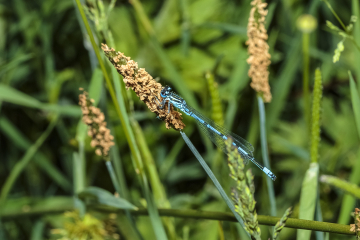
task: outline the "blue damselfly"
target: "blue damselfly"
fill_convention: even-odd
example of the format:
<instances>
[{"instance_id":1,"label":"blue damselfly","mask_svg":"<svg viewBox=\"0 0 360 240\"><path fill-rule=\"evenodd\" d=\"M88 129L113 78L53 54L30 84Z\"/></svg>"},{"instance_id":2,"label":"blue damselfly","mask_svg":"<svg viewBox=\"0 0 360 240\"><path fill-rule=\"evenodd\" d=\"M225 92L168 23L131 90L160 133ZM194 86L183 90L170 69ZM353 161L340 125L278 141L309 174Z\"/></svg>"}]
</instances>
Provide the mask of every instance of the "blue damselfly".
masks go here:
<instances>
[{"instance_id":1,"label":"blue damselfly","mask_svg":"<svg viewBox=\"0 0 360 240\"><path fill-rule=\"evenodd\" d=\"M216 123L210 119L204 116L199 112L187 104L185 100L173 92L169 86L165 86L161 92L162 101L160 102L157 98L159 108L163 109L167 101L168 105L168 113L170 113L170 105L172 105L180 110L186 114L192 117L196 120L199 125L201 130L210 138L213 143L227 154L225 142L230 136L233 140L233 145L237 148L239 153L244 160L245 165L250 160L258 167L268 176L275 181L276 177L269 169L263 166L254 159L253 153L254 149L252 145L244 139L221 126Z\"/></svg>"}]
</instances>

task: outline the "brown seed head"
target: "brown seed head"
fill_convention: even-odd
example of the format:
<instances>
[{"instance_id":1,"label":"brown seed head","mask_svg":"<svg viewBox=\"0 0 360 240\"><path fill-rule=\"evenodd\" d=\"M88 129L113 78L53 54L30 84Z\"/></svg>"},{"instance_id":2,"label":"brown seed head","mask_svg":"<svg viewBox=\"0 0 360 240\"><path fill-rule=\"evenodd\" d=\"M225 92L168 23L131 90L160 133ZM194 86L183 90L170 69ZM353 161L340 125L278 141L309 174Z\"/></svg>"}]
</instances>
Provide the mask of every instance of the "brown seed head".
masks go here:
<instances>
[{"instance_id":1,"label":"brown seed head","mask_svg":"<svg viewBox=\"0 0 360 240\"><path fill-rule=\"evenodd\" d=\"M105 53L109 60L123 77L123 80L127 89L131 88L136 94L147 106L152 112L156 113L159 118L166 122L166 126L169 130L172 127L177 130L184 129L185 125L182 121L181 113L175 111L172 104L170 108L170 112L168 115L167 103L164 109L159 109L156 103L156 97L161 101L162 99L160 93L163 87L160 83L156 82L150 74L146 72L144 68L138 68L138 64L129 58L131 57L126 57L122 52L116 52L113 48L109 48L106 44L102 44L102 49Z\"/></svg>"},{"instance_id":2,"label":"brown seed head","mask_svg":"<svg viewBox=\"0 0 360 240\"><path fill-rule=\"evenodd\" d=\"M110 134L110 130L106 128L105 116L98 107L93 106L93 100L89 98L87 92L83 91L83 93L79 95L79 104L81 108L83 116L82 120L89 126L88 134L92 139L90 145L94 148L96 148L95 153L100 156L103 156L105 160L109 160L108 158L108 154L110 147L114 145L113 138L114 137Z\"/></svg>"},{"instance_id":3,"label":"brown seed head","mask_svg":"<svg viewBox=\"0 0 360 240\"><path fill-rule=\"evenodd\" d=\"M265 21L265 17L267 14L267 10L264 9L267 5L266 3L262 3L261 0L254 0L251 2L252 8L250 13L248 25L247 30L248 39L246 43L248 47L249 58L247 60L248 64L250 64L250 68L248 72L249 77L252 79L251 86L254 90L263 94L264 102L270 102L272 98L268 81L269 72L268 71L268 67L271 63L270 58L271 57L268 51L269 47L266 41L268 38L267 32L264 25Z\"/></svg>"}]
</instances>

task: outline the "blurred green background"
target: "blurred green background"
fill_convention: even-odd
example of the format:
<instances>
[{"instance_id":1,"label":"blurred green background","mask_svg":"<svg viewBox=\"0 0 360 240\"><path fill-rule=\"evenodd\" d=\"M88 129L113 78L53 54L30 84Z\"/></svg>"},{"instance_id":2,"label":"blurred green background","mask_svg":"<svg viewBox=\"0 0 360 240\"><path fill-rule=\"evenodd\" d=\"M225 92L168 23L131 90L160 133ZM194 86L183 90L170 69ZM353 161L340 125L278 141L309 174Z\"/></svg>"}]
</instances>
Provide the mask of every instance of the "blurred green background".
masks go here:
<instances>
[{"instance_id":1,"label":"blurred green background","mask_svg":"<svg viewBox=\"0 0 360 240\"><path fill-rule=\"evenodd\" d=\"M144 199L132 162L130 150L120 121L115 111L95 55L74 0L0 1L0 181L3 199L5 182L12 178L13 183L6 198L15 213L2 219L1 233L4 239L53 239L49 229L59 228L63 221L61 213L50 214L51 205L60 208L59 197L71 197L75 193L78 174L75 160L78 154L84 154L85 161L77 167L84 169L83 186L96 186L114 193L114 188L104 162L94 154L89 137L83 138L79 123L81 113L78 104L79 87L83 87L98 101L117 143L111 155L118 173L123 172L122 183L128 193L128 200L136 206L144 206ZM260 140L259 119L256 92L251 88L247 70L246 30L251 1L221 0L181 0L128 2L118 0L109 12L110 1L103 1L104 11L98 1L87 1L85 9L98 45L103 42L130 57L163 85L169 85L195 108L227 127L253 144L255 157L262 163ZM352 71L355 81L360 77L360 52L348 37L344 42L345 47L338 62L333 63L334 50L343 37L326 26L326 20L342 28L324 1L269 1L266 24L271 62L269 79L273 100L266 104L266 125L271 169L278 177L274 184L277 213L281 217L287 207L294 206L293 217L298 217L299 202L304 175L310 164L310 136L304 110L303 78L304 74L304 33L297 28L297 20L303 14L311 14L317 21L317 28L309 34L309 88L312 93L315 68L322 70L323 90L319 158L320 174L332 175L356 184L360 183L359 140L350 92L348 71ZM140 130L156 166L159 188L163 188L167 204L159 205L179 209L195 209L211 211L229 211L218 192L185 144L177 131L167 129L129 89L125 96L126 109L132 122L137 122L139 126L132 125L137 138ZM225 222L221 225L216 221L175 218L174 223L177 239L232 239L238 239L236 224ZM346 224L353 223L350 214L360 201L335 188L320 182L319 190L320 208L323 221ZM218 153L212 143L201 135L193 119L184 116L185 131L214 172L225 189L229 191L233 184L229 178L225 155ZM270 207L266 176L253 165L249 164L255 176L257 212L262 215L270 215ZM345 25L350 24L350 16L360 12L358 0L348 1L328 1ZM144 239L155 239L148 217L136 217L136 223ZM47 205L39 206L39 214L26 216L21 215L34 199L48 199ZM282 239L295 239L296 230L284 228ZM38 146L38 141L51 124L55 124L44 142ZM351 36L360 44L358 21ZM271 228L263 226L262 239L268 239ZM110 75L112 67L103 55L103 60ZM330 239L346 239L341 235L330 235ZM215 83L204 77L209 72Z\"/></svg>"}]
</instances>

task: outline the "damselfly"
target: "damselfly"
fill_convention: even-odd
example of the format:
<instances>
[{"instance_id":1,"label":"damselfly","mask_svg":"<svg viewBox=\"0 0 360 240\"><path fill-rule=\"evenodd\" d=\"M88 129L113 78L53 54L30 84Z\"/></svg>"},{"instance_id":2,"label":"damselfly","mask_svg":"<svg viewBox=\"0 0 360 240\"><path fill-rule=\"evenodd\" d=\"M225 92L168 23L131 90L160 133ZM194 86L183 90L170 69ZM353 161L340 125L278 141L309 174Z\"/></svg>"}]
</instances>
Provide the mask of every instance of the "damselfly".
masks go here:
<instances>
[{"instance_id":1,"label":"damselfly","mask_svg":"<svg viewBox=\"0 0 360 240\"><path fill-rule=\"evenodd\" d=\"M240 154L244 160L245 165L250 160L258 167L268 176L275 181L276 177L269 169L263 166L254 159L253 154L254 149L252 145L244 139L212 121L212 120L204 116L196 110L187 104L185 100L173 92L169 86L165 86L161 91L162 103L157 99L159 108L163 109L167 101L168 105L168 114L170 111L170 106L171 104L186 114L194 118L197 122L203 132L210 138L213 143L227 154L227 152L225 144L225 140L230 137L234 140L233 144L237 149Z\"/></svg>"}]
</instances>

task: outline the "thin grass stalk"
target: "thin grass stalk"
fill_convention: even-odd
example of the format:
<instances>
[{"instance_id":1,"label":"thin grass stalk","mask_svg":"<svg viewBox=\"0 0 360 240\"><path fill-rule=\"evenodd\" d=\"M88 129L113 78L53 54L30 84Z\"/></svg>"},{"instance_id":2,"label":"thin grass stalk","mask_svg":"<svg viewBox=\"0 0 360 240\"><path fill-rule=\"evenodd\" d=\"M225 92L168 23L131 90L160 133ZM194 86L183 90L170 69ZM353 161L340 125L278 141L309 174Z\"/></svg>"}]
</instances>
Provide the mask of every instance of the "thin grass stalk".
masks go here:
<instances>
[{"instance_id":1,"label":"thin grass stalk","mask_svg":"<svg viewBox=\"0 0 360 240\"><path fill-rule=\"evenodd\" d=\"M118 178L116 176L115 171L112 165L112 162L110 161L105 161L106 166L110 176L112 182L117 193L120 194L122 191L120 187L120 185L118 181Z\"/></svg>"},{"instance_id":2,"label":"thin grass stalk","mask_svg":"<svg viewBox=\"0 0 360 240\"><path fill-rule=\"evenodd\" d=\"M5 202L15 182L25 168L28 164L33 158L34 155L47 138L57 123L58 117L57 115L53 115L51 120L47 128L37 140L26 152L22 158L16 164L13 168L5 182L1 190L0 199L0 213L1 215L3 205Z\"/></svg>"},{"instance_id":3,"label":"thin grass stalk","mask_svg":"<svg viewBox=\"0 0 360 240\"><path fill-rule=\"evenodd\" d=\"M321 212L320 197L320 191L318 187L317 192L316 208L315 213L315 221L323 222L322 211ZM325 235L324 233L320 231L316 231L315 233L316 237L317 240L324 240Z\"/></svg>"},{"instance_id":4,"label":"thin grass stalk","mask_svg":"<svg viewBox=\"0 0 360 240\"><path fill-rule=\"evenodd\" d=\"M159 225L158 221L162 222L161 221L157 212L157 209L153 203L152 205L152 196L148 196L147 194L150 194L150 189L149 191L147 183L147 178L145 174L143 163L141 157L141 155L136 142L136 149L137 153L140 157L140 162L136 161L132 161L140 179L142 190L145 195L146 200L148 201L149 211L149 213L153 220L151 221L153 225L155 220L156 223L153 226L156 234L159 239L166 239L165 231L164 230L162 225L159 227ZM129 117L127 115L124 99L123 95L121 90L120 81L116 81L118 82L114 82L115 90L116 90L117 100L120 107L121 105L121 110L120 110L126 118L124 118L123 127L124 125L124 132L127 128L132 138L134 139L134 134L130 125ZM160 228L159 232L155 229ZM151 208L156 208L154 209L150 209Z\"/></svg>"},{"instance_id":5,"label":"thin grass stalk","mask_svg":"<svg viewBox=\"0 0 360 240\"><path fill-rule=\"evenodd\" d=\"M344 30L345 31L347 31L347 29L345 25L340 18L336 13L328 1L329 0L324 0L324 1L330 10L338 21Z\"/></svg>"},{"instance_id":6,"label":"thin grass stalk","mask_svg":"<svg viewBox=\"0 0 360 240\"><path fill-rule=\"evenodd\" d=\"M219 239L221 240L225 240L224 232L221 221L218 222L219 232Z\"/></svg>"},{"instance_id":7,"label":"thin grass stalk","mask_svg":"<svg viewBox=\"0 0 360 240\"><path fill-rule=\"evenodd\" d=\"M110 151L111 157L111 158L113 161L115 174L117 177L119 185L119 190L117 190L121 197L127 200L131 200L129 198L129 193L127 187L121 160L120 157L121 156L117 154L119 151L116 144L115 144Z\"/></svg>"},{"instance_id":8,"label":"thin grass stalk","mask_svg":"<svg viewBox=\"0 0 360 240\"><path fill-rule=\"evenodd\" d=\"M162 225L158 214L156 208L153 206L150 194L150 190L148 189L147 180L144 171L140 153L136 143L134 135L130 126L128 123L126 110L121 111L119 103L117 99L112 85L104 64L100 55L100 52L96 44L93 36L88 22L81 4L80 0L76 0L77 6L83 21L85 25L86 30L90 38L90 40L96 55L99 62L100 67L102 71L111 97L117 113L123 126L124 132L128 141L132 155L134 160L133 162L140 178L141 186L150 207L149 209L149 213L152 220L151 222L153 226L156 235L158 239L167 239L165 232Z\"/></svg>"},{"instance_id":9,"label":"thin grass stalk","mask_svg":"<svg viewBox=\"0 0 360 240\"><path fill-rule=\"evenodd\" d=\"M309 70L310 66L309 55L309 50L310 34L306 32L303 32L302 37L302 43L303 63L303 90L304 110L304 115L306 124L307 132L310 133L310 124L311 120L310 113L310 101L309 80Z\"/></svg>"},{"instance_id":10,"label":"thin grass stalk","mask_svg":"<svg viewBox=\"0 0 360 240\"><path fill-rule=\"evenodd\" d=\"M151 24L150 20L146 14L140 1L138 0L131 0L130 2L133 6L136 12L136 13L145 29L150 38L150 42L151 42L158 57L165 69L171 77L169 80L171 80L173 85L175 86L180 95L186 99L187 103L196 109L200 109L194 96L191 91L189 91L184 82L180 74L176 69L167 55L161 44L156 37L156 34Z\"/></svg>"},{"instance_id":11,"label":"thin grass stalk","mask_svg":"<svg viewBox=\"0 0 360 240\"><path fill-rule=\"evenodd\" d=\"M205 161L192 143L191 141L183 131L180 131L181 135L183 138L185 142L193 153L212 181L222 197L234 215L237 221L239 222L243 229L246 229L243 219L240 216L235 210L235 208L231 200L227 195L219 182L208 166ZM250 236L248 232L247 231L246 233L249 238Z\"/></svg>"},{"instance_id":12,"label":"thin grass stalk","mask_svg":"<svg viewBox=\"0 0 360 240\"><path fill-rule=\"evenodd\" d=\"M71 192L72 188L72 184L65 175L58 170L54 165L47 160L44 154L39 151L35 156L34 160L45 173L56 183L64 190L67 192ZM10 120L3 116L0 119L0 129L3 134L13 143L17 145L21 149L25 151L31 147L31 143L29 139L22 134L10 121Z\"/></svg>"},{"instance_id":13,"label":"thin grass stalk","mask_svg":"<svg viewBox=\"0 0 360 240\"><path fill-rule=\"evenodd\" d=\"M137 142L143 158L147 174L149 176L150 184L154 193L155 200L158 204L159 206L166 207L170 207L170 205L167 199L165 191L159 177L159 175L157 171L155 162L152 156L149 148L146 142L145 137L140 126L139 125L137 121L135 121L132 117L131 122L131 124L137 137Z\"/></svg>"},{"instance_id":14,"label":"thin grass stalk","mask_svg":"<svg viewBox=\"0 0 360 240\"><path fill-rule=\"evenodd\" d=\"M84 142L82 141L78 141L79 147L79 148L78 152L74 152L73 155L73 169L74 189L74 194L76 194L84 190L85 188L85 168L86 170L84 151Z\"/></svg>"},{"instance_id":15,"label":"thin grass stalk","mask_svg":"<svg viewBox=\"0 0 360 240\"><path fill-rule=\"evenodd\" d=\"M79 95L79 104L81 105L81 109L83 113L82 121L89 126L87 133L92 138L91 145L96 148L95 153L100 156L102 156L102 159L106 162L110 162L110 156L108 155L109 151L114 144L113 140L114 138L111 134L110 129L106 127L105 117L99 108L97 108L93 105L95 105L94 100L89 98L87 92L83 92L85 93ZM124 232L135 232L132 237L132 239L142 239L141 235L138 230L128 210L124 210L128 219L123 219L123 224L119 228ZM119 182L116 177L112 164L108 165L107 165L111 179L115 188L118 193L121 191ZM80 127L85 125L79 125L77 137L79 142L84 142L86 129ZM127 227L132 229L124 229L124 223ZM117 219L120 221L121 217Z\"/></svg>"},{"instance_id":16,"label":"thin grass stalk","mask_svg":"<svg viewBox=\"0 0 360 240\"><path fill-rule=\"evenodd\" d=\"M111 156L111 160L112 158L114 165L114 169L112 166L112 162L110 167L114 170L111 170L108 172L112 171L114 176L110 178L116 177L116 183L114 184L115 180L112 180L114 187L116 191L120 196L121 197L129 201L130 200L128 191L123 170L121 163L120 156L117 154L118 150L116 144L115 144L110 151ZM131 212L127 209L124 210L126 217L122 216L118 216L117 219L122 224L118 226L122 230L127 227L125 225L129 226L128 227L130 232L133 231L135 235L132 237L138 237L135 239L143 239L143 238L136 225L132 215ZM110 165L107 160L106 165ZM118 185L117 187L114 185Z\"/></svg>"},{"instance_id":17,"label":"thin grass stalk","mask_svg":"<svg viewBox=\"0 0 360 240\"><path fill-rule=\"evenodd\" d=\"M295 37L289 45L291 46L286 57L284 62L281 67L282 71L278 77L276 77L277 81L272 87L273 91L273 98L271 103L268 108L267 129L270 130L274 125L277 121L281 112L284 107L286 101L285 99L288 94L291 85L295 78L296 72L298 67L300 63L299 55L301 50L300 49L300 35ZM317 1L312 1L309 7L309 14L315 14L319 5Z\"/></svg>"},{"instance_id":18,"label":"thin grass stalk","mask_svg":"<svg viewBox=\"0 0 360 240\"><path fill-rule=\"evenodd\" d=\"M350 87L352 106L354 114L356 125L357 131L360 139L360 99L355 82L350 71L348 73L349 75ZM350 219L349 216L353 209L355 205L355 199L352 195L345 194L345 195L342 201L340 213L338 220L338 223L344 224L348 224ZM349 182L355 184L360 184L360 161L358 160L360 157L360 152L359 150L355 158L355 164L352 168L352 170L349 178Z\"/></svg>"},{"instance_id":19,"label":"thin grass stalk","mask_svg":"<svg viewBox=\"0 0 360 240\"><path fill-rule=\"evenodd\" d=\"M180 6L182 18L181 31L182 29L181 36L181 46L182 52L184 56L188 56L190 43L191 39L191 33L190 29L191 25L188 8L188 0L180 0Z\"/></svg>"},{"instance_id":20,"label":"thin grass stalk","mask_svg":"<svg viewBox=\"0 0 360 240\"><path fill-rule=\"evenodd\" d=\"M259 94L257 97L258 101L259 112L260 124L260 131L261 145L263 162L265 167L269 169L271 169L270 164L269 157L267 140L266 127L266 119L265 108L264 103L262 98ZM273 181L268 177L264 175L266 179L268 192L269 196L270 206L270 210L271 216L276 216L277 212L276 205L276 201L275 197Z\"/></svg>"},{"instance_id":21,"label":"thin grass stalk","mask_svg":"<svg viewBox=\"0 0 360 240\"><path fill-rule=\"evenodd\" d=\"M326 183L328 184L344 191L359 199L360 199L360 187L357 186L357 184L351 183L337 177L332 176L328 175L322 175L320 179L321 182Z\"/></svg>"},{"instance_id":22,"label":"thin grass stalk","mask_svg":"<svg viewBox=\"0 0 360 240\"><path fill-rule=\"evenodd\" d=\"M352 8L351 6L352 11L352 15L356 16L358 20L354 25L354 30L353 34L354 38L354 41L360 45L360 21L359 23L360 15L360 5L358 0L352 0ZM353 70L356 71L356 75L357 79L360 79L360 68L357 68ZM360 54L358 53L356 54L355 55L355 62L358 63L360 62ZM357 85L358 89L358 92L360 92L360 82L359 80Z\"/></svg>"},{"instance_id":23,"label":"thin grass stalk","mask_svg":"<svg viewBox=\"0 0 360 240\"><path fill-rule=\"evenodd\" d=\"M20 208L16 208L16 210L10 205L19 204L15 201L7 201L4 211L0 213L0 217L4 220L28 217L31 216L59 213L63 213L65 211L70 211L74 210L74 203L72 197L53 197L53 199L36 199L28 198L25 203L22 199L22 203L29 204L31 203L33 207L29 211L25 212ZM345 224L341 224L300 219L296 218L288 218L285 228L304 229L318 231L355 236L355 233L350 230L350 226ZM231 212L220 212L204 211L185 209L158 209L159 215L164 216L184 218L201 219L221 221L238 222L237 218ZM280 219L279 217L275 217L262 215L258 215L258 222L262 225L274 226ZM148 216L148 209L139 209L130 211L134 215ZM97 211L105 213L114 212L113 209L96 208L96 206L93 206ZM60 203L56 205L47 204L55 199L60 199L55 202ZM49 206L45 210L43 205ZM124 210L118 209L119 213Z\"/></svg>"},{"instance_id":24,"label":"thin grass stalk","mask_svg":"<svg viewBox=\"0 0 360 240\"><path fill-rule=\"evenodd\" d=\"M350 225L332 223L326 222L321 222L309 220L305 220L296 218L288 218L286 222L286 228L303 229L317 231L327 232L347 235L351 235L355 236L354 232L350 231ZM237 222L236 217L231 213L217 212L203 211L193 210L163 209L159 209L160 216L169 216L187 218L214 220ZM282 218L269 216L262 215L258 215L258 222L262 225L274 226ZM136 211L130 211L135 215L147 215L146 209L140 209Z\"/></svg>"},{"instance_id":25,"label":"thin grass stalk","mask_svg":"<svg viewBox=\"0 0 360 240\"><path fill-rule=\"evenodd\" d=\"M131 120L131 124L137 137L137 143L142 154L146 171L149 178L152 189L157 207L171 208L170 202L168 200L162 183L161 183L159 175L156 166L155 162L151 154L150 150L148 146L141 128L137 121L132 118ZM176 239L176 233L174 225L174 219L164 218L163 223L168 231L170 239Z\"/></svg>"},{"instance_id":26,"label":"thin grass stalk","mask_svg":"<svg viewBox=\"0 0 360 240\"><path fill-rule=\"evenodd\" d=\"M88 34L92 45L98 60L99 64L104 76L108 89L117 113L124 128L124 131L130 147L130 149L135 160L139 171L141 174L143 170L140 158L141 160L140 154L137 148L135 139L133 134L131 134L131 129L128 127L126 127L125 120L127 116L121 111L112 85L104 64L100 55L100 52L93 36L88 22L81 4L80 0L76 0L77 6L80 13L82 19L85 25L86 30Z\"/></svg>"}]
</instances>

